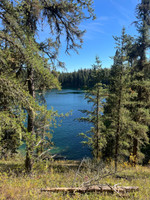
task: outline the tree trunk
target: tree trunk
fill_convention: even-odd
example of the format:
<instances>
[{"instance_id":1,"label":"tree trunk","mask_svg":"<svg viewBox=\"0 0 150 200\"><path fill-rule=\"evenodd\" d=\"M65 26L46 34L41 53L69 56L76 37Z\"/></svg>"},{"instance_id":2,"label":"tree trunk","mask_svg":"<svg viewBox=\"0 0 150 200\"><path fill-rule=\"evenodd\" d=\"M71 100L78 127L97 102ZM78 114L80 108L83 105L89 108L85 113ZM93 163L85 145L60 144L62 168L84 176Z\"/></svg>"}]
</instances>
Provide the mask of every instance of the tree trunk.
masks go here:
<instances>
[{"instance_id":1,"label":"tree trunk","mask_svg":"<svg viewBox=\"0 0 150 200\"><path fill-rule=\"evenodd\" d=\"M41 189L41 192L62 192L67 193L67 192L72 193L79 192L77 193L82 193L85 194L83 193L95 192L93 193L97 192L104 193L102 192L109 193L114 193L121 194L119 193L126 194L127 192L131 192L138 191L139 189L138 187L126 186L127 187L122 186L118 186L116 187L107 185L103 186L99 185L95 185L88 187L84 187L78 188L80 187L74 188L68 188L70 187L62 188L51 188Z\"/></svg>"},{"instance_id":2,"label":"tree trunk","mask_svg":"<svg viewBox=\"0 0 150 200\"><path fill-rule=\"evenodd\" d=\"M96 160L99 161L100 157L99 154L100 150L99 145L99 136L100 138L99 133L100 135L99 130L99 111L100 113L99 109L100 111L99 104L100 97L99 94L99 90L98 88L97 95L97 112L96 110L97 114L96 112L97 116L97 120L96 135L96 158L97 156Z\"/></svg>"},{"instance_id":3,"label":"tree trunk","mask_svg":"<svg viewBox=\"0 0 150 200\"><path fill-rule=\"evenodd\" d=\"M134 157L133 162L133 166L136 166L137 162L137 155L138 145L138 141L135 137L133 140L133 159Z\"/></svg>"},{"instance_id":4,"label":"tree trunk","mask_svg":"<svg viewBox=\"0 0 150 200\"><path fill-rule=\"evenodd\" d=\"M115 151L115 172L117 172L118 164L118 156L119 142L119 135L117 132L116 136L116 140Z\"/></svg>"},{"instance_id":5,"label":"tree trunk","mask_svg":"<svg viewBox=\"0 0 150 200\"><path fill-rule=\"evenodd\" d=\"M34 80L34 72L33 68L28 68L27 72L28 78L28 90L30 95L34 98L35 98ZM26 148L26 154L25 167L27 172L30 172L32 168L32 158L31 160L32 155L33 145L32 140L31 142ZM28 123L27 128L28 132L32 135L34 134L34 114L32 110L29 110L28 113Z\"/></svg>"},{"instance_id":6,"label":"tree trunk","mask_svg":"<svg viewBox=\"0 0 150 200\"><path fill-rule=\"evenodd\" d=\"M119 99L120 97L118 104L118 116L117 129L115 139L116 144L115 145L115 172L117 172L118 164L118 156L119 146L120 132L120 117L121 103L121 98L122 94L121 96L122 88L121 86L120 94L119 97L120 95Z\"/></svg>"}]
</instances>

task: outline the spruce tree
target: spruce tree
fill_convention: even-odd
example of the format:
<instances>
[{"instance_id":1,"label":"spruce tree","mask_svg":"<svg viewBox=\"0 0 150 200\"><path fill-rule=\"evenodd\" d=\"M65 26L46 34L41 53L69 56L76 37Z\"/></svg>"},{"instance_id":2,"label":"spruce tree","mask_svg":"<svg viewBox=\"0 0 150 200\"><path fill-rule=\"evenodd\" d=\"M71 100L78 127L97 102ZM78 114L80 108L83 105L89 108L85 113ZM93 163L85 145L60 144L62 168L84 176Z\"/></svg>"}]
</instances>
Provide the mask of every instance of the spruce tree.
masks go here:
<instances>
[{"instance_id":1,"label":"spruce tree","mask_svg":"<svg viewBox=\"0 0 150 200\"><path fill-rule=\"evenodd\" d=\"M101 73L102 71L102 64L98 56L96 56L95 60L95 64L92 65L92 69L91 73L92 71L91 76L89 82L90 87L96 86L94 85L97 83L103 82L102 81Z\"/></svg>"},{"instance_id":2,"label":"spruce tree","mask_svg":"<svg viewBox=\"0 0 150 200\"><path fill-rule=\"evenodd\" d=\"M82 117L78 120L82 122L87 122L91 124L92 127L91 128L87 133L81 133L80 135L84 137L86 140L81 143L87 144L90 148L92 152L94 160L97 162L99 162L102 157L102 150L105 146L106 145L106 141L104 133L105 126L104 126L102 118L103 116L103 109L105 101L106 95L106 89L104 89L104 87L101 83L97 83L94 87L86 92L85 98L87 101L87 102L91 104L91 110L79 110L83 113L86 114L86 117Z\"/></svg>"},{"instance_id":3,"label":"spruce tree","mask_svg":"<svg viewBox=\"0 0 150 200\"><path fill-rule=\"evenodd\" d=\"M116 53L114 57L114 63L111 68L110 75L110 82L108 96L106 105L104 109L104 113L105 123L107 128L108 136L107 140L108 142L107 146L105 150L105 151L107 155L109 151L110 152L109 156L114 157L115 163L115 171L117 171L118 161L122 159L124 155L128 155L128 151L127 151L129 146L128 142L130 131L129 132L130 128L129 122L130 122L129 112L126 106L128 104L129 98L129 91L128 93L129 81L130 81L128 75L129 75L129 71L127 62L127 58L126 45L128 41L128 36L125 32L125 28L123 28L121 37L114 37L114 38L116 42L116 49L117 47Z\"/></svg>"},{"instance_id":4,"label":"spruce tree","mask_svg":"<svg viewBox=\"0 0 150 200\"><path fill-rule=\"evenodd\" d=\"M86 114L86 117L82 117L78 120L80 121L84 121L90 123L92 126L90 130L86 133L82 133L79 135L82 135L86 140L82 142L88 145L92 151L93 156L95 161L98 162L99 162L102 157L102 150L106 144L106 142L104 132L105 127L103 123L103 108L105 103L107 90L103 87L106 87L100 83L99 74L99 73L101 69L101 62L97 56L96 58L96 64L93 65L94 70L93 71L91 78L91 82L92 80L94 84L95 83L94 87L86 91L85 98L86 100L87 98L87 102L91 104L91 110L79 110L83 113Z\"/></svg>"}]
</instances>

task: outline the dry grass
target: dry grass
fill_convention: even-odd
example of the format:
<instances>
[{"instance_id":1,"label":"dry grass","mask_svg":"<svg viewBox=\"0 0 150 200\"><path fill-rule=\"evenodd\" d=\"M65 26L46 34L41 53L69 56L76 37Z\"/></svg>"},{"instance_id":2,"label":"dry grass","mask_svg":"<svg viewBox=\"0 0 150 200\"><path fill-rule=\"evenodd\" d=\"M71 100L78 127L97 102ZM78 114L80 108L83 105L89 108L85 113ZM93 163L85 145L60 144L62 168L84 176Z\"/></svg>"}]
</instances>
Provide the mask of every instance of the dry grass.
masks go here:
<instances>
[{"instance_id":1,"label":"dry grass","mask_svg":"<svg viewBox=\"0 0 150 200\"><path fill-rule=\"evenodd\" d=\"M41 188L54 187L71 187L72 185L77 186L81 186L82 183L92 179L94 177L95 177L97 172L90 170L84 166L79 170L78 175L76 173L78 168L79 162L71 161L59 161L43 163L37 164L32 174L28 175L25 174L22 163L14 161L0 161L0 199L3 200L7 199L10 200L37 200L66 200L70 199L77 200L77 199L82 200L110 200L121 199L115 194L98 194L94 193L90 194L79 194L77 193L73 195L68 194L56 193L52 193L40 192ZM111 168L107 166L105 169L101 169L98 182L100 184L105 184L114 185L119 183L122 186L138 186L141 191L130 194L126 199L149 200L150 198L150 168L148 167L137 166L135 169L130 166L126 165L120 166L118 174L113 174L109 176L105 176Z\"/></svg>"}]
</instances>

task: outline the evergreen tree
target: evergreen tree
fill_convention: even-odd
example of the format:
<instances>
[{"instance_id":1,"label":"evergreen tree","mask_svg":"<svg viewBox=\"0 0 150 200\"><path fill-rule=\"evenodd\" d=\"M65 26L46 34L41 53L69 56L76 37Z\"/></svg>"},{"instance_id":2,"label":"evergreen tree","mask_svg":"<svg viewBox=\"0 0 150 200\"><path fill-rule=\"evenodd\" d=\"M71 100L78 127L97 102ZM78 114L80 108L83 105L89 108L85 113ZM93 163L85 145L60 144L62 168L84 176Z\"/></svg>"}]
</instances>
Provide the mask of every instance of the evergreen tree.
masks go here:
<instances>
[{"instance_id":1,"label":"evergreen tree","mask_svg":"<svg viewBox=\"0 0 150 200\"><path fill-rule=\"evenodd\" d=\"M92 151L93 156L95 161L98 162L102 157L102 150L105 146L106 145L106 141L104 133L105 126L104 126L102 118L103 112L103 107L105 102L106 94L106 89L104 89L101 83L97 83L92 89L87 91L85 97L86 100L87 98L87 102L91 104L92 105L92 109L90 110L79 110L83 113L87 115L87 117L82 117L78 120L82 122L87 122L93 125L90 130L86 133L81 133L80 135L84 137L86 140L81 143L83 143L88 145Z\"/></svg>"},{"instance_id":2,"label":"evergreen tree","mask_svg":"<svg viewBox=\"0 0 150 200\"><path fill-rule=\"evenodd\" d=\"M109 135L107 139L108 141L108 146L107 146L105 151L107 151L111 153L111 155L108 155L114 157L115 163L115 171L117 171L118 162L124 155L128 155L128 151L127 151L129 146L128 141L130 133L130 127L129 123L130 121L129 112L126 106L129 102L129 95L128 91L129 83L129 76L128 78L129 72L127 62L127 58L126 45L128 41L128 37L126 33L125 34L125 30L123 27L121 37L114 37L114 38L116 42L116 49L117 47L116 53L114 57L114 63L112 67L111 68L110 76L109 95L107 99L107 103L104 110L105 123L107 128L108 135ZM110 147L112 149L109 151Z\"/></svg>"},{"instance_id":3,"label":"evergreen tree","mask_svg":"<svg viewBox=\"0 0 150 200\"><path fill-rule=\"evenodd\" d=\"M89 81L90 81L91 88L92 87L97 83L102 82L101 71L102 73L102 67L101 69L102 65L101 62L98 56L96 56L96 60L94 65L92 65L92 69L91 78Z\"/></svg>"},{"instance_id":4,"label":"evergreen tree","mask_svg":"<svg viewBox=\"0 0 150 200\"><path fill-rule=\"evenodd\" d=\"M99 77L99 73L101 69L101 62L97 56L96 59L96 63L97 64L93 65L94 70L91 76L92 77L95 84L91 89L86 91L85 98L86 100L87 98L87 102L91 104L92 108L91 110L79 110L83 113L87 115L87 117L82 117L79 119L77 120L82 121L84 121L92 124L93 126L87 133L83 133L79 134L81 135L87 140L82 142L89 145L88 146L91 148L94 159L97 163L102 157L102 150L106 144L106 142L104 132L105 127L103 123L102 117L103 113L103 108L105 103L106 93L106 89L104 89L105 86L100 83Z\"/></svg>"}]
</instances>

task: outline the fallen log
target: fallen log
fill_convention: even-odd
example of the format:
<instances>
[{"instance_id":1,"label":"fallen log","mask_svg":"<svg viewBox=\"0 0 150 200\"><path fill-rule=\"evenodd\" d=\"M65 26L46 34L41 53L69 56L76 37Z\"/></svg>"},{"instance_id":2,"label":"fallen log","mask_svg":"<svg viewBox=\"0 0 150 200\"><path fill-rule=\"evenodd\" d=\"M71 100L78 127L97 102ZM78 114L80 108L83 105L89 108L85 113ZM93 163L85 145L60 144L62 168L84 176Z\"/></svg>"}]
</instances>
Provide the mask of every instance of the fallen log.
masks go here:
<instances>
[{"instance_id":1,"label":"fallen log","mask_svg":"<svg viewBox=\"0 0 150 200\"><path fill-rule=\"evenodd\" d=\"M114 193L116 192L124 194L130 192L138 191L139 189L138 187L124 186L124 187L119 186L115 187L117 186L112 186L110 187L109 185L103 186L95 185L97 186L93 185L95 186L83 187L79 188L79 187L70 188L66 187L58 188L51 188L41 189L41 192L54 192L75 193L75 192L82 193L94 192L107 193Z\"/></svg>"}]
</instances>

